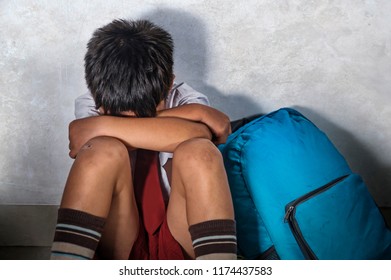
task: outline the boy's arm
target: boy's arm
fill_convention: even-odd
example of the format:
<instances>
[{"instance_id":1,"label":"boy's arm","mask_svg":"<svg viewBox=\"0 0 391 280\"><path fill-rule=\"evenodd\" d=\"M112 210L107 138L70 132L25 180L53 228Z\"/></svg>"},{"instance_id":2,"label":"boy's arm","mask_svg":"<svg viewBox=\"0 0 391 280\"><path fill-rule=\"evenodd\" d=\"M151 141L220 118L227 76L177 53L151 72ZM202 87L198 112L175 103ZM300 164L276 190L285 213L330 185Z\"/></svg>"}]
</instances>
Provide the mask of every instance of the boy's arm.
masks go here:
<instances>
[{"instance_id":1,"label":"boy's arm","mask_svg":"<svg viewBox=\"0 0 391 280\"><path fill-rule=\"evenodd\" d=\"M197 122L201 122L208 126L211 131L213 135L213 141L217 144L225 143L226 139L231 132L230 118L223 113L209 106L201 104L197 104L188 104L164 110L158 112L158 117L175 117Z\"/></svg>"},{"instance_id":2,"label":"boy's arm","mask_svg":"<svg viewBox=\"0 0 391 280\"><path fill-rule=\"evenodd\" d=\"M173 152L180 143L193 138L204 138L211 139L212 135L208 127L204 124L184 119L170 117L162 118L141 118L125 117L99 116L75 120L69 124L70 157L75 158L81 147L89 140L95 137L102 136L107 136L117 138L124 142L129 148L138 148L166 152Z\"/></svg>"}]
</instances>

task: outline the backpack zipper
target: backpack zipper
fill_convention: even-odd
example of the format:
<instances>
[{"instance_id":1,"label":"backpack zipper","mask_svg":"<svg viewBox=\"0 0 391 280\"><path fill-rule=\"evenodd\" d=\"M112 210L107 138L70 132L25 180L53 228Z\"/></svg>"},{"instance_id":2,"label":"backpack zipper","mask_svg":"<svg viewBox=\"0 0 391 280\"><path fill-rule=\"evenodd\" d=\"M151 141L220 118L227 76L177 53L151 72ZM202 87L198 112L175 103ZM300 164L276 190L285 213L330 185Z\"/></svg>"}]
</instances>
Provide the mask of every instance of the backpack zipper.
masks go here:
<instances>
[{"instance_id":1,"label":"backpack zipper","mask_svg":"<svg viewBox=\"0 0 391 280\"><path fill-rule=\"evenodd\" d=\"M288 222L291 230L305 258L312 260L316 260L317 258L314 252L313 252L308 244L305 240L302 234L299 226L295 217L296 207L301 203L327 190L346 178L349 175L344 175L330 182L325 185L310 192L306 194L287 204L285 208L284 223Z\"/></svg>"}]
</instances>

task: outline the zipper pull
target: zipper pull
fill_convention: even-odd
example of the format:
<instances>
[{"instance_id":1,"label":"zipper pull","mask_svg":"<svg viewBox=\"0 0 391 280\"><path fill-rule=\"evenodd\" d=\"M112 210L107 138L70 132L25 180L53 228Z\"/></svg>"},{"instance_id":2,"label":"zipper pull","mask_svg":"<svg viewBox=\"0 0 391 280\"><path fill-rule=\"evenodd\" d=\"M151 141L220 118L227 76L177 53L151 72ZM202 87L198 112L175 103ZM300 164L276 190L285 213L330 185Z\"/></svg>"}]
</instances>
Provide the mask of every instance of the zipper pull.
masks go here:
<instances>
[{"instance_id":1,"label":"zipper pull","mask_svg":"<svg viewBox=\"0 0 391 280\"><path fill-rule=\"evenodd\" d=\"M284 222L287 223L289 218L295 207L292 205L291 206L290 205L286 211L284 218Z\"/></svg>"}]
</instances>

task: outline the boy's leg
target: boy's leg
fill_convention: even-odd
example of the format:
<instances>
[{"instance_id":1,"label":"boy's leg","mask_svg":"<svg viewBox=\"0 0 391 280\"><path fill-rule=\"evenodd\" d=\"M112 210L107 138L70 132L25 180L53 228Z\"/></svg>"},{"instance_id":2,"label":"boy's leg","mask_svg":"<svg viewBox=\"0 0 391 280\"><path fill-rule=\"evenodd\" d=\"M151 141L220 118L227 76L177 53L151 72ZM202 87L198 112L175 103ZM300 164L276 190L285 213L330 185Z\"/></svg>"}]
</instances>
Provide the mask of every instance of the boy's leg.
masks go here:
<instances>
[{"instance_id":1,"label":"boy's leg","mask_svg":"<svg viewBox=\"0 0 391 280\"><path fill-rule=\"evenodd\" d=\"M167 214L168 225L173 236L181 245L190 257L205 259L210 258L223 259L236 258L236 238L233 205L225 170L221 154L213 143L204 139L194 139L183 143L175 150L173 159L172 170L171 191Z\"/></svg>"},{"instance_id":2,"label":"boy's leg","mask_svg":"<svg viewBox=\"0 0 391 280\"><path fill-rule=\"evenodd\" d=\"M59 219L52 251L60 251L56 254L52 253L52 258L67 256L66 252L61 252L61 248L71 248L70 250L82 249L84 240L91 242L91 237L84 233L92 232L96 234L96 228L88 224L96 224L96 220L105 222L103 233L100 239L94 237L95 240L100 240L98 249L99 257L111 259L127 259L134 241L137 237L138 231L138 213L134 197L131 174L130 159L126 148L123 143L116 139L107 137L99 137L91 140L81 149L71 169L65 188L59 212ZM90 243L85 247L94 248ZM75 240L75 244L67 244L67 241L71 243ZM65 224L66 229L60 227ZM75 232L71 232L74 227Z\"/></svg>"}]
</instances>

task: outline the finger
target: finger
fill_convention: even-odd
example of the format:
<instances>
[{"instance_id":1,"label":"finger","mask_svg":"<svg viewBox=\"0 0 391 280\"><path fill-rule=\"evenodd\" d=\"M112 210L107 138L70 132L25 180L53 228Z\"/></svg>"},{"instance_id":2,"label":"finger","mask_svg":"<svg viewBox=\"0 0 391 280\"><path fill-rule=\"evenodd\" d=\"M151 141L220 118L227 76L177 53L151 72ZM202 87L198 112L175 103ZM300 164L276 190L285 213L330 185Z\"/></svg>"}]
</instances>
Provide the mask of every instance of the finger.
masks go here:
<instances>
[{"instance_id":1,"label":"finger","mask_svg":"<svg viewBox=\"0 0 391 280\"><path fill-rule=\"evenodd\" d=\"M71 141L68 146L69 150L69 158L70 156L73 160L76 156L75 153L74 153L72 148Z\"/></svg>"},{"instance_id":2,"label":"finger","mask_svg":"<svg viewBox=\"0 0 391 280\"><path fill-rule=\"evenodd\" d=\"M221 138L216 138L215 140L214 138L212 142L216 145L222 144L226 142Z\"/></svg>"},{"instance_id":3,"label":"finger","mask_svg":"<svg viewBox=\"0 0 391 280\"><path fill-rule=\"evenodd\" d=\"M76 157L76 155L72 150L69 152L69 156L73 159L77 158Z\"/></svg>"}]
</instances>

